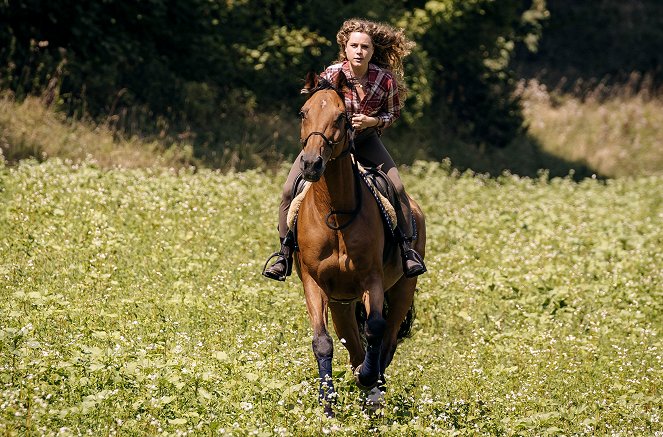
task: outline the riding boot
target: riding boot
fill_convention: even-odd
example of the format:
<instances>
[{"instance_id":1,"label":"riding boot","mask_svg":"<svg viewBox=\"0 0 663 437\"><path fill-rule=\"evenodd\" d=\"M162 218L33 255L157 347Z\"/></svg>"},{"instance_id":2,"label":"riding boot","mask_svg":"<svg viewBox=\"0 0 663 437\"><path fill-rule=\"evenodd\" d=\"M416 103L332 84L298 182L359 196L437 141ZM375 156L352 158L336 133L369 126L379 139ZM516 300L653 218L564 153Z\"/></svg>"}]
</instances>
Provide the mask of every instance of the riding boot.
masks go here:
<instances>
[{"instance_id":1,"label":"riding boot","mask_svg":"<svg viewBox=\"0 0 663 437\"><path fill-rule=\"evenodd\" d=\"M281 241L281 247L278 253L276 252L270 256L265 264L262 274L268 278L284 282L286 277L291 275L292 271L294 245L294 234L289 231ZM267 264L274 258L277 260L267 269Z\"/></svg>"},{"instance_id":2,"label":"riding boot","mask_svg":"<svg viewBox=\"0 0 663 437\"><path fill-rule=\"evenodd\" d=\"M406 277L411 278L425 273L427 269L421 256L416 250L411 247L411 243L412 239L404 237L403 232L399 229L398 243L401 250L401 255L404 273Z\"/></svg>"}]
</instances>

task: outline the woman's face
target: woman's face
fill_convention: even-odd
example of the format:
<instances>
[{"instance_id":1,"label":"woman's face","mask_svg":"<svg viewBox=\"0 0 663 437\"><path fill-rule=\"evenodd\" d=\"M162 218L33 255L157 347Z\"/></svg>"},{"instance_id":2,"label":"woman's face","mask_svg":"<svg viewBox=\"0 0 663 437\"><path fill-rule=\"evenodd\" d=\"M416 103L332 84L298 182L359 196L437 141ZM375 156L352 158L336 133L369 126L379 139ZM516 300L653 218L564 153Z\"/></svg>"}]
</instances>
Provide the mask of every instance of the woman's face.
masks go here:
<instances>
[{"instance_id":1,"label":"woman's face","mask_svg":"<svg viewBox=\"0 0 663 437\"><path fill-rule=\"evenodd\" d=\"M368 68L368 64L373 54L374 50L373 44L371 38L368 34L361 32L352 32L349 36L349 38L345 48L345 54L347 59L353 67L361 69Z\"/></svg>"}]
</instances>

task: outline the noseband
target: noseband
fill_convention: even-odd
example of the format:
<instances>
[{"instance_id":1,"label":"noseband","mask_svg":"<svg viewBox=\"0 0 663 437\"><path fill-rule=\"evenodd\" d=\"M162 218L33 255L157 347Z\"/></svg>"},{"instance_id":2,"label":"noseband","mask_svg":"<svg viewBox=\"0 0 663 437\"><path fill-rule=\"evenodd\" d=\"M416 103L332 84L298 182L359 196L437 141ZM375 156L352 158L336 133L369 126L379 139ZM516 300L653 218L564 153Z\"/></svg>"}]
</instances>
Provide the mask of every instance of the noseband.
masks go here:
<instances>
[{"instance_id":1,"label":"noseband","mask_svg":"<svg viewBox=\"0 0 663 437\"><path fill-rule=\"evenodd\" d=\"M332 148L339 144L347 138L353 133L354 129L349 121L347 114L344 114L344 120L347 127L343 136L343 137L336 141L333 141L326 136L323 132L315 131L311 132L306 138L301 140L302 148L305 148L310 138L315 135L322 137L322 138L326 145ZM352 137L350 137L349 143L348 147L341 152L337 157L332 159L340 158L352 152L354 148L354 142Z\"/></svg>"}]
</instances>

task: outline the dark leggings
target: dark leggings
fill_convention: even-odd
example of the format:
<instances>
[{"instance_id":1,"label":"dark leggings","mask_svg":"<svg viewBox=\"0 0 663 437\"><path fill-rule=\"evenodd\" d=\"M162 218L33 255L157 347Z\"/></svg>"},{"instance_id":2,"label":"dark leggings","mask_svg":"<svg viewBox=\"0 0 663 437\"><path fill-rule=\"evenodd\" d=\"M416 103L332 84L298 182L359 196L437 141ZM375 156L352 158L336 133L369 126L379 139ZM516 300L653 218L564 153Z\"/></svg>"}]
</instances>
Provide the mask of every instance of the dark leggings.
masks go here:
<instances>
[{"instance_id":1,"label":"dark leggings","mask_svg":"<svg viewBox=\"0 0 663 437\"><path fill-rule=\"evenodd\" d=\"M382 164L382 169L387 175L393 184L401 200L402 212L397 207L398 226L404 236L408 237L412 236L410 220L411 214L408 199L396 165L378 136L375 129L369 128L357 134L355 138L355 156L360 163L366 166L376 166ZM287 215L292 199L292 191L295 180L300 173L300 162L303 151L299 153L291 168L284 187L279 212L279 234L282 240L287 235Z\"/></svg>"}]
</instances>

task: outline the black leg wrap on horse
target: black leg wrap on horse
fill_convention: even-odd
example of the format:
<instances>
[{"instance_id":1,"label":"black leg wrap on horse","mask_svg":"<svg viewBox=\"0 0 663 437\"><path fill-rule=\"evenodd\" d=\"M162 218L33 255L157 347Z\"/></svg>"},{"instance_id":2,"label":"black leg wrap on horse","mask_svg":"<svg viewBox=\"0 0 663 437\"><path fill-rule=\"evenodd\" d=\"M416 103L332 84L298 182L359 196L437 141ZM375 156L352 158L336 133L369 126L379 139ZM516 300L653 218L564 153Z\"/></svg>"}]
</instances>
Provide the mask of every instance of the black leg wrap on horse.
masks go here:
<instances>
[{"instance_id":1,"label":"black leg wrap on horse","mask_svg":"<svg viewBox=\"0 0 663 437\"><path fill-rule=\"evenodd\" d=\"M320 381L319 394L319 400L321 404L325 404L327 402L334 403L335 399L335 392L332 379L332 357L317 358L318 364Z\"/></svg>"},{"instance_id":2,"label":"black leg wrap on horse","mask_svg":"<svg viewBox=\"0 0 663 437\"><path fill-rule=\"evenodd\" d=\"M369 316L366 325L366 336L369 343L372 341L377 342L381 342L383 336L386 329L387 324L382 316L377 317L373 317Z\"/></svg>"},{"instance_id":3,"label":"black leg wrap on horse","mask_svg":"<svg viewBox=\"0 0 663 437\"><path fill-rule=\"evenodd\" d=\"M357 375L357 380L362 387L371 388L380 382L380 376L384 370L380 368L381 356L380 358L382 340L386 327L386 321L381 317L369 318L366 325L366 335L367 343L365 359Z\"/></svg>"},{"instance_id":4,"label":"black leg wrap on horse","mask_svg":"<svg viewBox=\"0 0 663 437\"><path fill-rule=\"evenodd\" d=\"M312 344L314 354L317 360L320 380L319 397L320 404L325 406L325 414L331 415L331 404L335 403L336 396L333 384L332 377L333 344L330 335L321 335L314 337Z\"/></svg>"},{"instance_id":5,"label":"black leg wrap on horse","mask_svg":"<svg viewBox=\"0 0 663 437\"><path fill-rule=\"evenodd\" d=\"M368 344L366 350L366 355L365 360L361 366L357 375L357 380L362 387L369 389L378 384L380 373L379 367L380 355L380 344L374 345Z\"/></svg>"}]
</instances>

